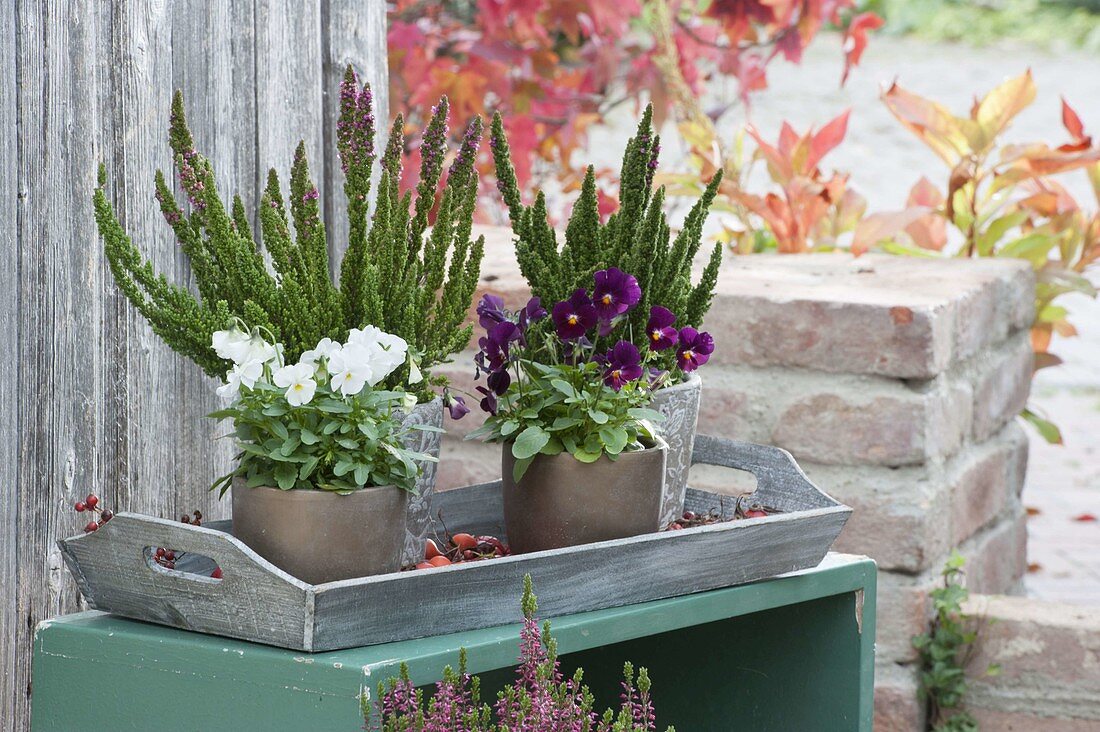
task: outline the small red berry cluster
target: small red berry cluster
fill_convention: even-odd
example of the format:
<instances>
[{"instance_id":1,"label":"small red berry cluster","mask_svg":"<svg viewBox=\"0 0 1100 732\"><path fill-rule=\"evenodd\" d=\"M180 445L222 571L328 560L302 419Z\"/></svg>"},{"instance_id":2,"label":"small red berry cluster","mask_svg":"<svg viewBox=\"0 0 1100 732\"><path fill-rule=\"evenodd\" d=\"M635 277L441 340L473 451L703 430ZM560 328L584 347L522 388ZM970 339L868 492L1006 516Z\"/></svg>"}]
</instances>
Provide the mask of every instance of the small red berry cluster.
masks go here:
<instances>
[{"instance_id":1,"label":"small red berry cluster","mask_svg":"<svg viewBox=\"0 0 1100 732\"><path fill-rule=\"evenodd\" d=\"M176 562L183 558L186 554L185 552L177 552L171 549L161 547L157 547L154 553L154 561L167 569L174 570L176 566ZM202 513L196 509L191 515L186 514L182 515L180 519L181 523L196 526L202 526ZM215 567L210 576L215 579L222 579L223 575L222 571L220 567Z\"/></svg>"},{"instance_id":2,"label":"small red berry cluster","mask_svg":"<svg viewBox=\"0 0 1100 732\"><path fill-rule=\"evenodd\" d=\"M184 552L177 553L173 550L162 547L157 547L154 553L154 560L159 564L168 569L175 569L175 562L184 556ZM197 526L201 526L202 515L200 511L196 510L191 515L185 514L180 519L181 523Z\"/></svg>"},{"instance_id":3,"label":"small red berry cluster","mask_svg":"<svg viewBox=\"0 0 1100 732\"><path fill-rule=\"evenodd\" d=\"M414 569L427 569L459 563L489 559L502 556L507 556L510 552L507 546L496 537L488 536L474 536L468 533L457 533L442 542L442 547L433 539L426 540L425 559L415 565Z\"/></svg>"},{"instance_id":4,"label":"small red berry cluster","mask_svg":"<svg viewBox=\"0 0 1100 732\"><path fill-rule=\"evenodd\" d=\"M736 503L733 517L725 517L724 508L714 508L706 513L698 514L690 510L684 511L680 519L670 523L665 530L679 530L714 524L726 521L764 517L781 512L780 510L759 504L744 505L743 497L739 497Z\"/></svg>"},{"instance_id":5,"label":"small red berry cluster","mask_svg":"<svg viewBox=\"0 0 1100 732\"><path fill-rule=\"evenodd\" d=\"M85 533L90 533L95 531L111 519L115 515L112 510L105 508L99 508L99 498L94 494L90 494L83 500L75 501L74 508L77 513L91 512L95 518L87 523L84 528Z\"/></svg>"}]
</instances>

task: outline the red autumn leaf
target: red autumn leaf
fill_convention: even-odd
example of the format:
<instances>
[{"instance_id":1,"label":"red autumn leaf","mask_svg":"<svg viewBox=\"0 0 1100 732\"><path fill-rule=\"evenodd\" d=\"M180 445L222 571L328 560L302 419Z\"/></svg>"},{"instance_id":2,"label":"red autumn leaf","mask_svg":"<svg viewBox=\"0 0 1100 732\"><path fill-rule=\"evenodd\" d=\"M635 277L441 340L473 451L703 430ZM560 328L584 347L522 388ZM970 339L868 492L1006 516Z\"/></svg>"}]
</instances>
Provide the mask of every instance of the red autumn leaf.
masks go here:
<instances>
[{"instance_id":1,"label":"red autumn leaf","mask_svg":"<svg viewBox=\"0 0 1100 732\"><path fill-rule=\"evenodd\" d=\"M1062 108L1062 117L1063 125L1070 134L1074 143L1084 143L1087 148L1091 143L1091 138L1085 133L1082 121L1076 111L1072 108L1064 97L1061 98Z\"/></svg>"},{"instance_id":2,"label":"red autumn leaf","mask_svg":"<svg viewBox=\"0 0 1100 732\"><path fill-rule=\"evenodd\" d=\"M845 32L843 47L845 55L845 63L841 81L841 85L845 84L852 67L857 66L868 43L867 33L882 27L885 21L879 16L872 12L865 12L857 15L853 18Z\"/></svg>"},{"instance_id":3,"label":"red autumn leaf","mask_svg":"<svg viewBox=\"0 0 1100 732\"><path fill-rule=\"evenodd\" d=\"M1073 517L1073 521L1078 522L1089 523L1098 521L1097 517L1093 514L1089 513L1083 513Z\"/></svg>"},{"instance_id":4,"label":"red autumn leaf","mask_svg":"<svg viewBox=\"0 0 1100 732\"><path fill-rule=\"evenodd\" d=\"M912 223L929 214L933 210L926 206L916 206L899 211L874 213L864 218L856 228L851 248L852 252L857 255L863 254L876 244L892 238Z\"/></svg>"},{"instance_id":5,"label":"red autumn leaf","mask_svg":"<svg viewBox=\"0 0 1100 732\"><path fill-rule=\"evenodd\" d=\"M917 219L905 227L906 232L920 248L941 251L947 243L946 219L937 211L944 205L944 194L923 175L910 191L906 207L925 207L930 209L929 213Z\"/></svg>"},{"instance_id":6,"label":"red autumn leaf","mask_svg":"<svg viewBox=\"0 0 1100 732\"><path fill-rule=\"evenodd\" d=\"M848 109L829 122L813 135L810 144L809 154L805 163L804 171L809 172L816 168L821 159L841 143L846 135L848 121L851 109Z\"/></svg>"}]
</instances>

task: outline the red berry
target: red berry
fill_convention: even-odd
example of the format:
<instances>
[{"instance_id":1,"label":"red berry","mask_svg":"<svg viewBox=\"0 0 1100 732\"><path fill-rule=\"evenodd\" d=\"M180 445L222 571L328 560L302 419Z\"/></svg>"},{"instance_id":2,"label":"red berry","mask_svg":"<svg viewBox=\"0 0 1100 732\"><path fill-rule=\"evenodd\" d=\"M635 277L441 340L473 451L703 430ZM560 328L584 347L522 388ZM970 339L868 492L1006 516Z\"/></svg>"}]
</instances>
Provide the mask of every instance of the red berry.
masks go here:
<instances>
[{"instance_id":1,"label":"red berry","mask_svg":"<svg viewBox=\"0 0 1100 732\"><path fill-rule=\"evenodd\" d=\"M673 522L669 527L670 530L679 530L683 529L683 527L680 523L676 522Z\"/></svg>"},{"instance_id":2,"label":"red berry","mask_svg":"<svg viewBox=\"0 0 1100 732\"><path fill-rule=\"evenodd\" d=\"M163 558L165 554L165 549L159 546L156 550L155 554L156 558Z\"/></svg>"},{"instance_id":3,"label":"red berry","mask_svg":"<svg viewBox=\"0 0 1100 732\"><path fill-rule=\"evenodd\" d=\"M472 550L466 550L461 554L465 560L473 560L478 558L478 554Z\"/></svg>"},{"instance_id":4,"label":"red berry","mask_svg":"<svg viewBox=\"0 0 1100 732\"><path fill-rule=\"evenodd\" d=\"M84 528L86 533L90 533L95 531L99 528L99 524L93 520L87 524Z\"/></svg>"},{"instance_id":5,"label":"red berry","mask_svg":"<svg viewBox=\"0 0 1100 732\"><path fill-rule=\"evenodd\" d=\"M444 556L436 556L427 562L432 566L437 567L446 566L452 564L451 560Z\"/></svg>"},{"instance_id":6,"label":"red berry","mask_svg":"<svg viewBox=\"0 0 1100 732\"><path fill-rule=\"evenodd\" d=\"M685 511L682 516L683 520L687 521L691 521L696 519L696 514L691 511Z\"/></svg>"},{"instance_id":7,"label":"red berry","mask_svg":"<svg viewBox=\"0 0 1100 732\"><path fill-rule=\"evenodd\" d=\"M452 540L455 546L463 550L472 549L478 545L478 540L473 536L467 533L461 533L453 535Z\"/></svg>"},{"instance_id":8,"label":"red berry","mask_svg":"<svg viewBox=\"0 0 1100 732\"><path fill-rule=\"evenodd\" d=\"M164 556L166 560L170 561L174 561L176 557L174 550L166 550Z\"/></svg>"},{"instance_id":9,"label":"red berry","mask_svg":"<svg viewBox=\"0 0 1100 732\"><path fill-rule=\"evenodd\" d=\"M185 514L181 517L180 521L185 524L189 524L190 522L190 517Z\"/></svg>"},{"instance_id":10,"label":"red berry","mask_svg":"<svg viewBox=\"0 0 1100 732\"><path fill-rule=\"evenodd\" d=\"M85 503L82 501L77 501L74 506L74 509L78 512L84 512L87 508Z\"/></svg>"},{"instance_id":11,"label":"red berry","mask_svg":"<svg viewBox=\"0 0 1100 732\"><path fill-rule=\"evenodd\" d=\"M101 511L100 519L102 523L105 523L111 519L114 515L113 511L109 509L105 509Z\"/></svg>"},{"instance_id":12,"label":"red berry","mask_svg":"<svg viewBox=\"0 0 1100 732\"><path fill-rule=\"evenodd\" d=\"M765 517L769 515L766 511L761 509L755 508L750 508L744 512L745 517L748 518Z\"/></svg>"},{"instance_id":13,"label":"red berry","mask_svg":"<svg viewBox=\"0 0 1100 732\"><path fill-rule=\"evenodd\" d=\"M415 567L417 569L430 569L436 566L428 561L424 561L416 564Z\"/></svg>"},{"instance_id":14,"label":"red berry","mask_svg":"<svg viewBox=\"0 0 1100 732\"><path fill-rule=\"evenodd\" d=\"M425 550L425 560L429 560L442 554L437 544L431 539L427 539Z\"/></svg>"},{"instance_id":15,"label":"red berry","mask_svg":"<svg viewBox=\"0 0 1100 732\"><path fill-rule=\"evenodd\" d=\"M215 579L222 579L223 575L221 568L217 566L213 571L210 576Z\"/></svg>"},{"instance_id":16,"label":"red berry","mask_svg":"<svg viewBox=\"0 0 1100 732\"><path fill-rule=\"evenodd\" d=\"M175 569L175 562L171 561L167 561L164 565L166 568L171 569Z\"/></svg>"},{"instance_id":17,"label":"red berry","mask_svg":"<svg viewBox=\"0 0 1100 732\"><path fill-rule=\"evenodd\" d=\"M94 494L90 494L86 497L85 502L87 508L91 509L95 508L99 501L98 497Z\"/></svg>"}]
</instances>

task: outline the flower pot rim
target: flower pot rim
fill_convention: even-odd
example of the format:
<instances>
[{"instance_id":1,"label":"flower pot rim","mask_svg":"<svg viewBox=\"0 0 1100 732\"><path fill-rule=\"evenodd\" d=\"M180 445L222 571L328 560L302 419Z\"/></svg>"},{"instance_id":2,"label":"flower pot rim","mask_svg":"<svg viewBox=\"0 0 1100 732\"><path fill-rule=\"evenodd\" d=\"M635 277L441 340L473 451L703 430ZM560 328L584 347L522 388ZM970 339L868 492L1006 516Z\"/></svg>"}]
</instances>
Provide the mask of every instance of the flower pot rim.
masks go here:
<instances>
[{"instance_id":1,"label":"flower pot rim","mask_svg":"<svg viewBox=\"0 0 1100 732\"><path fill-rule=\"evenodd\" d=\"M593 463L586 464L593 465L604 460L614 462L625 457L648 455L656 451L668 451L668 443L658 434L654 439L654 444L641 450L625 451L618 454L615 461L611 461L608 457L606 453L601 453L600 458ZM553 459L566 457L576 460L575 456L564 450L556 455L548 455L540 453L535 455L534 458ZM502 451L507 457L512 457L510 446L512 445L514 441L500 443L502 446Z\"/></svg>"},{"instance_id":2,"label":"flower pot rim","mask_svg":"<svg viewBox=\"0 0 1100 732\"><path fill-rule=\"evenodd\" d=\"M308 500L308 496L329 495L341 498L348 498L360 494L383 490L396 490L406 493L411 493L391 484L380 486L368 486L356 489L344 494L333 491L317 488L300 488L282 489L276 486L247 486L243 478L238 477L233 480L234 490L238 487L249 490L261 490L272 491L282 494L292 494L300 496L304 500Z\"/></svg>"},{"instance_id":3,"label":"flower pot rim","mask_svg":"<svg viewBox=\"0 0 1100 732\"><path fill-rule=\"evenodd\" d=\"M684 391L695 388L700 387L702 382L701 376L695 371L688 373L686 379L677 383L662 387L654 392L654 396L658 395L664 392Z\"/></svg>"}]
</instances>

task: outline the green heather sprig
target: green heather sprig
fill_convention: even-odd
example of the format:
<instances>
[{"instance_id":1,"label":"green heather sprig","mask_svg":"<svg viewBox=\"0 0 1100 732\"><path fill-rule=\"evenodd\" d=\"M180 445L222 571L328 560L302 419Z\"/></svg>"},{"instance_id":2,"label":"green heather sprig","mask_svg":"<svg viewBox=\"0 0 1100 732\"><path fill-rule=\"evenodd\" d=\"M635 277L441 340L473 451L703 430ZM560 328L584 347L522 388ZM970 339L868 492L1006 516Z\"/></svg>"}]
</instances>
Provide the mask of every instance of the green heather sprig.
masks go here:
<instances>
[{"instance_id":1,"label":"green heather sprig","mask_svg":"<svg viewBox=\"0 0 1100 732\"><path fill-rule=\"evenodd\" d=\"M472 331L462 324L477 283L483 251L483 239L470 240L478 182L474 164L482 132L480 117L470 123L436 203L446 150L448 99L441 99L424 134L416 196L401 193L401 158L405 145L402 117L395 119L382 159L374 215L369 217L371 175L376 156L373 101L370 85L360 85L350 65L341 86L341 112L337 127L337 144L345 177L349 238L337 285L331 277L326 235L317 188L311 177L303 143L295 151L287 201L275 169L270 170L258 213L259 237L253 235L249 215L237 195L228 211L218 193L211 162L196 150L178 90L173 99L169 136L179 183L189 202L186 211L179 205L162 172L156 172L156 194L162 213L191 264L199 296L159 275L127 235L107 198L105 169L101 166L94 202L96 219L113 275L124 294L172 349L193 360L208 374L221 377L231 365L210 348L212 333L229 326L235 317L266 330L286 347L286 359L292 363L324 337L343 342L350 329L372 325L407 340L415 363L428 370L466 346ZM408 383L408 365L388 377L387 386ZM443 383L442 377L424 383Z\"/></svg>"},{"instance_id":2,"label":"green heather sprig","mask_svg":"<svg viewBox=\"0 0 1100 732\"><path fill-rule=\"evenodd\" d=\"M559 248L556 233L548 221L545 195L539 190L532 206L523 205L500 115L494 116L489 137L496 168L498 187L509 210L519 266L533 293L546 303L566 300L576 289L586 287L597 270L614 267L634 275L643 293L643 301L617 329L616 335L644 346L646 320L653 306L660 306L680 315L679 325L698 328L711 304L722 255L722 245L716 244L698 283L692 285L692 264L701 246L703 222L722 178L720 170L688 215L680 232L673 239L663 209L665 188L652 189L661 143L652 128L652 107L646 110L634 137L628 141L620 174L619 210L601 224L594 169L589 167L566 229L564 244Z\"/></svg>"}]
</instances>

